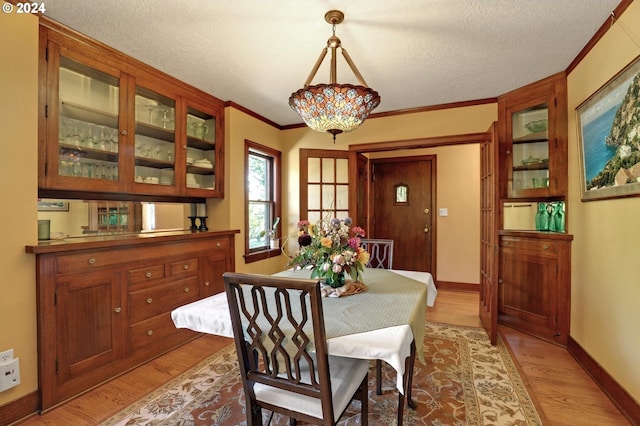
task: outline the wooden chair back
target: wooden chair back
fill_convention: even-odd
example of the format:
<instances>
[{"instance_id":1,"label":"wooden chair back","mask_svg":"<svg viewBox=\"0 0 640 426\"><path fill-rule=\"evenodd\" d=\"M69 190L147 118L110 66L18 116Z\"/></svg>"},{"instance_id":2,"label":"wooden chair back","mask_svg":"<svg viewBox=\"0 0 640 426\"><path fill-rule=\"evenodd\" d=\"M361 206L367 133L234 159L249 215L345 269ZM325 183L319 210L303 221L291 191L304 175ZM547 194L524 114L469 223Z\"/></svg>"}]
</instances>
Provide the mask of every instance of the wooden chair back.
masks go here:
<instances>
[{"instance_id":1,"label":"wooden chair back","mask_svg":"<svg viewBox=\"0 0 640 426\"><path fill-rule=\"evenodd\" d=\"M393 250L394 240L388 239L361 239L361 246L369 252L370 258L366 267L384 269L393 269Z\"/></svg>"},{"instance_id":2,"label":"wooden chair back","mask_svg":"<svg viewBox=\"0 0 640 426\"><path fill-rule=\"evenodd\" d=\"M278 277L268 275L225 273L224 278L235 340L248 410L252 410L252 416L256 417L261 408L253 391L253 384L258 383L321 399L324 419L333 419L332 395L320 287L319 281ZM265 408L298 418L303 419L285 408L269 406Z\"/></svg>"}]
</instances>

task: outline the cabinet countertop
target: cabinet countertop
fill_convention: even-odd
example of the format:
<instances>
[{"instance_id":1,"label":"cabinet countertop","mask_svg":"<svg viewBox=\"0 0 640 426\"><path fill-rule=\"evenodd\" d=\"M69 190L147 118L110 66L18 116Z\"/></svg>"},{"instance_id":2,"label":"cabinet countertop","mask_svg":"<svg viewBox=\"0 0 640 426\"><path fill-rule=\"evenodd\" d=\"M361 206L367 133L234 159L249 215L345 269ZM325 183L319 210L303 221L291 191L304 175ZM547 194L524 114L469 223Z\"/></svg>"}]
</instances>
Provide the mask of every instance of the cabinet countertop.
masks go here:
<instances>
[{"instance_id":1,"label":"cabinet countertop","mask_svg":"<svg viewBox=\"0 0 640 426\"><path fill-rule=\"evenodd\" d=\"M241 231L237 230L212 230L203 232L199 231L183 230L176 230L172 231L165 231L142 233L133 233L97 236L75 237L58 240L41 241L36 245L29 245L25 246L26 253L37 254L42 254L104 248L119 246L131 246L192 239L202 239L233 236Z\"/></svg>"},{"instance_id":2,"label":"cabinet countertop","mask_svg":"<svg viewBox=\"0 0 640 426\"><path fill-rule=\"evenodd\" d=\"M517 230L499 230L499 235L502 236L523 237L528 238L545 239L568 240L570 241L573 240L573 235L564 233L552 232L533 231Z\"/></svg>"}]
</instances>

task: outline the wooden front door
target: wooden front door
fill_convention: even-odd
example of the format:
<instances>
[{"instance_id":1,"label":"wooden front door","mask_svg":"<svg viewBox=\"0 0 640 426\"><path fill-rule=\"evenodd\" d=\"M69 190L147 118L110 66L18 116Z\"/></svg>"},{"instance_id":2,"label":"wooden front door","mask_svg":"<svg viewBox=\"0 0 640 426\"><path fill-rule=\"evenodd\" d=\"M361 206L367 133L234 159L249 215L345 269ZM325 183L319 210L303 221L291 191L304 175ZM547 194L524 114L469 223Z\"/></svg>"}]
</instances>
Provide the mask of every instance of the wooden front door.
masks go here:
<instances>
[{"instance_id":1,"label":"wooden front door","mask_svg":"<svg viewBox=\"0 0 640 426\"><path fill-rule=\"evenodd\" d=\"M500 226L500 212L498 188L497 184L498 162L498 149L497 126L495 122L490 130L491 140L481 144L481 243L480 287L479 310L479 316L492 344L497 343L498 299L498 261L499 257L498 246L498 230Z\"/></svg>"},{"instance_id":2,"label":"wooden front door","mask_svg":"<svg viewBox=\"0 0 640 426\"><path fill-rule=\"evenodd\" d=\"M435 239L435 217L434 213L436 180L435 156L421 156L380 159L371 161L372 177L372 215L369 233L371 238L394 239L393 269L423 271L430 272L435 277L435 254L433 246Z\"/></svg>"}]
</instances>

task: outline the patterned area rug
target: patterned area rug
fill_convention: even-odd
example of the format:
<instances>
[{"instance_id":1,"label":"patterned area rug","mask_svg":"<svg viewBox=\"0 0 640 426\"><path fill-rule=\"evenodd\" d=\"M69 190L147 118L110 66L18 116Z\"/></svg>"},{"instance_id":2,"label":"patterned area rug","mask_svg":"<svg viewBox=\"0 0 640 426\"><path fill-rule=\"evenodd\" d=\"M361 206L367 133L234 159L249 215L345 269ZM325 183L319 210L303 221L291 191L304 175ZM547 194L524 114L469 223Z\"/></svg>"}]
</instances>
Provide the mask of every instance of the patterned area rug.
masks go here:
<instances>
[{"instance_id":1,"label":"patterned area rug","mask_svg":"<svg viewBox=\"0 0 640 426\"><path fill-rule=\"evenodd\" d=\"M491 346L484 329L427 322L424 344L426 366L416 361L414 373L413 397L419 407L415 410L405 407L404 425L495 425L506 426L543 425L507 350L499 337L497 346ZM244 396L239 376L235 346L231 344L157 390L101 424L102 426L169 425L196 426L231 425L246 425ZM375 395L375 364L371 362L369 389L369 425L396 425L397 395L395 388L395 370L386 365L383 369L383 395ZM360 424L359 403L353 402L338 424L344 426ZM288 419L274 414L271 425L287 425ZM270 413L263 410L264 424L268 424Z\"/></svg>"}]
</instances>

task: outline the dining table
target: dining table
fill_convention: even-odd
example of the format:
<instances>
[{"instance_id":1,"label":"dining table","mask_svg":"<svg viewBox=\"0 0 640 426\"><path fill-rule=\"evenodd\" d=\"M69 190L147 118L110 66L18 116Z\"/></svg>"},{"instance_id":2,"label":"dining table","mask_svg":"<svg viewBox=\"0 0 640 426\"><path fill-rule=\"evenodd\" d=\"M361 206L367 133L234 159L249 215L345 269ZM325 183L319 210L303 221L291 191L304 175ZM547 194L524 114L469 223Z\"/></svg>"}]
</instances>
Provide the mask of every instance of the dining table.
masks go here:
<instances>
[{"instance_id":1,"label":"dining table","mask_svg":"<svg viewBox=\"0 0 640 426\"><path fill-rule=\"evenodd\" d=\"M384 361L396 370L396 385L399 397L398 412L398 424L401 424L405 396L409 407L416 408L411 397L413 366L416 356L424 364L422 345L425 331L425 320L427 301L433 302L433 298L428 299L428 293L436 291L429 273L416 274L411 271L398 271L365 267L361 279L367 291L340 297L323 297L323 306L328 355ZM176 327L190 329L194 331L228 337L234 337L226 294L224 292L175 308L170 315ZM277 276L309 279L311 272L307 269L290 270L273 274Z\"/></svg>"}]
</instances>

